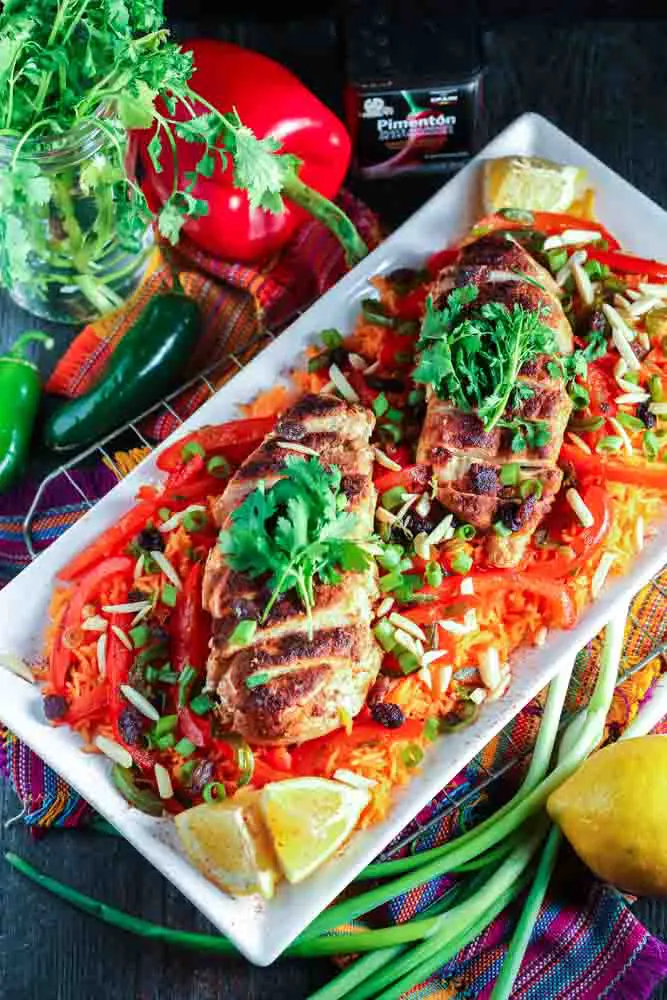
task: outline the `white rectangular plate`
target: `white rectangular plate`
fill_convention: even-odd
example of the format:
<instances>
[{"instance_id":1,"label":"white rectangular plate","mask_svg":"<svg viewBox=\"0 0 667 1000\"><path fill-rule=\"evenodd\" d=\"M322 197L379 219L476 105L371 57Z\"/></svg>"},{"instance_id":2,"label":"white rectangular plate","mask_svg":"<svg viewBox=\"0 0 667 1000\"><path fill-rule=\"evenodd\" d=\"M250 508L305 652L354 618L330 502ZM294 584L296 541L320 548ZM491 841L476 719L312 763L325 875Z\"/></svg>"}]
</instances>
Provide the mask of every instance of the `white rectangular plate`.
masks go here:
<instances>
[{"instance_id":1,"label":"white rectangular plate","mask_svg":"<svg viewBox=\"0 0 667 1000\"><path fill-rule=\"evenodd\" d=\"M428 753L420 773L399 793L385 822L355 835L346 849L300 886L281 885L273 901L229 897L201 876L182 855L170 820L155 820L129 808L107 779L108 761L80 753L78 738L63 728L52 728L44 723L38 691L15 676L3 673L0 683L0 719L64 777L219 928L254 964L269 965L326 905L383 849L432 797L470 761L602 626L623 602L662 568L667 547L667 522L623 579L613 583L570 633L554 633L543 648L531 650L515 659L513 684L503 699L484 708L477 722L464 731L444 737ZM533 154L585 167L598 194L597 205L600 217L628 248L648 256L664 256L667 243L667 214L543 118L528 113L519 118L388 239L312 307L185 423L185 430L238 417L237 405L249 401L303 358L303 351L323 328L351 329L361 299L368 294L368 278L400 266L417 265L462 234L481 212L478 193L481 160L509 154ZM130 507L139 484L159 480L153 454L0 593L0 650L29 658L38 652L52 585L59 567Z\"/></svg>"}]
</instances>

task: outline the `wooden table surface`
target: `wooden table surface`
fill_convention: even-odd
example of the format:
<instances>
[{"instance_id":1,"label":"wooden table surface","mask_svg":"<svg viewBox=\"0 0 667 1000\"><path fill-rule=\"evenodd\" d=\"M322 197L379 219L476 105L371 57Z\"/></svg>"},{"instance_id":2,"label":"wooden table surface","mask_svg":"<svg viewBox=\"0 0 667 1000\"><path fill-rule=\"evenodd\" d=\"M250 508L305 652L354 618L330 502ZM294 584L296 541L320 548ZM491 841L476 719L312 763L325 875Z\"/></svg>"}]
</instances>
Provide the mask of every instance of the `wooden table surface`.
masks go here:
<instances>
[{"instance_id":1,"label":"wooden table surface","mask_svg":"<svg viewBox=\"0 0 667 1000\"><path fill-rule=\"evenodd\" d=\"M534 110L544 114L661 205L667 206L667 132L665 128L667 36L667 21L611 22L573 26L515 22L490 33L486 85L487 132L490 137L523 111ZM0 998L14 1000L201 1000L302 1000L332 974L329 962L284 961L268 970L256 969L242 961L218 960L139 940L89 919L41 892L0 863ZM35 841L19 821L5 828L5 823L20 811L13 794L0 785L0 849L14 849L54 876L134 913L176 927L204 930L208 925L180 895L128 845L119 839L86 832L54 833ZM406 217L442 180L432 177L427 181L403 181L363 191L364 197L394 223ZM35 326L35 321L4 298L0 299L0 350L21 330ZM652 932L667 938L667 905L644 899L634 909ZM56 329L59 345L65 344L73 332ZM243 36L244 43L260 45L247 31ZM312 68L302 70L313 86ZM667 999L667 988L654 995Z\"/></svg>"}]
</instances>

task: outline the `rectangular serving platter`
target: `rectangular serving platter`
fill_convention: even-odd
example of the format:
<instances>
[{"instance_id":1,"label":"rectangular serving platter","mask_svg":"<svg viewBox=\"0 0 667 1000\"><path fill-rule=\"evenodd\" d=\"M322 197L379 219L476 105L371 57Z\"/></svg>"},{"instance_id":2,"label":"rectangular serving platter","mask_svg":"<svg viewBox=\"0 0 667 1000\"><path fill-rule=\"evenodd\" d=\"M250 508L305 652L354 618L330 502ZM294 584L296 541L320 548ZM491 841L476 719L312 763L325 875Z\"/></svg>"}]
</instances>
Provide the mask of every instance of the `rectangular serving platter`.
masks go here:
<instances>
[{"instance_id":1,"label":"rectangular serving platter","mask_svg":"<svg viewBox=\"0 0 667 1000\"><path fill-rule=\"evenodd\" d=\"M171 820L156 820L129 808L110 783L106 759L81 753L79 739L69 731L44 724L38 689L5 671L0 678L0 719L85 797L251 961L259 965L271 964L306 926L515 715L622 606L624 602L664 566L667 550L667 522L663 522L628 574L608 586L571 632L552 633L544 647L524 652L513 661L513 684L502 699L484 707L478 720L466 730L442 737L429 751L422 766L408 786L396 793L394 805L384 823L354 835L347 846L302 885L281 884L273 900L266 902L256 897L231 898L192 868L180 849ZM667 213L546 120L532 113L519 117L377 249L306 312L191 417L174 437L205 424L222 422L238 417L238 405L250 401L257 393L286 378L287 371L303 361L303 352L325 327L351 330L361 299L369 295L369 278L401 266L420 265L428 255L460 237L480 214L480 169L483 159L511 154L536 155L585 167L597 193L596 206L600 219L619 237L624 247L647 256L664 256L667 243ZM58 569L130 507L139 484L161 481L155 466L155 451L0 593L0 653L14 653L29 659L38 654L51 591Z\"/></svg>"}]
</instances>

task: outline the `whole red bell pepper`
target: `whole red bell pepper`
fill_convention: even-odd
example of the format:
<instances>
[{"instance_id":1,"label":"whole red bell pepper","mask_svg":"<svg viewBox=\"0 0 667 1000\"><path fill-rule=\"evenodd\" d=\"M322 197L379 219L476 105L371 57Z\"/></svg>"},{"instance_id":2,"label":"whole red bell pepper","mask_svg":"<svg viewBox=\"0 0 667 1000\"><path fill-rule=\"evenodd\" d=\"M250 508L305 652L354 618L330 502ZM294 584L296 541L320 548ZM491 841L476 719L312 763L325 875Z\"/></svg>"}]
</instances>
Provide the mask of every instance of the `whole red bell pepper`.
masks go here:
<instances>
[{"instance_id":1,"label":"whole red bell pepper","mask_svg":"<svg viewBox=\"0 0 667 1000\"><path fill-rule=\"evenodd\" d=\"M209 203L208 214L185 222L184 231L190 240L216 256L235 261L251 262L268 257L285 245L299 224L309 215L314 215L331 228L346 250L350 263L360 260L368 250L351 222L329 199L337 195L349 165L351 150L350 138L340 120L286 68L263 55L226 42L210 39L195 39L182 47L193 54L195 70L192 81L193 90L216 109L226 115L234 110L259 139L275 139L280 145L280 152L294 155L301 163L298 177L288 180L282 191L288 203L278 214L262 208L251 208L247 193L235 187L232 159L217 158L210 176L198 175L191 194ZM173 156L162 156L160 173L156 173L147 150L151 133L140 133L138 147L147 178L146 193L150 205L163 205L173 190ZM194 170L205 150L203 146L176 137L178 169L183 174ZM163 105L159 110L171 118L188 119L188 111L180 103L172 117ZM208 111L205 103L193 102L197 114Z\"/></svg>"},{"instance_id":2,"label":"whole red bell pepper","mask_svg":"<svg viewBox=\"0 0 667 1000\"><path fill-rule=\"evenodd\" d=\"M52 648L49 667L49 679L56 693L63 694L72 655L71 651L62 641L64 633L71 629L80 627L82 611L85 605L93 600L104 583L114 576L122 576L130 580L134 563L130 558L121 556L104 560L86 574L78 584L72 595Z\"/></svg>"}]
</instances>

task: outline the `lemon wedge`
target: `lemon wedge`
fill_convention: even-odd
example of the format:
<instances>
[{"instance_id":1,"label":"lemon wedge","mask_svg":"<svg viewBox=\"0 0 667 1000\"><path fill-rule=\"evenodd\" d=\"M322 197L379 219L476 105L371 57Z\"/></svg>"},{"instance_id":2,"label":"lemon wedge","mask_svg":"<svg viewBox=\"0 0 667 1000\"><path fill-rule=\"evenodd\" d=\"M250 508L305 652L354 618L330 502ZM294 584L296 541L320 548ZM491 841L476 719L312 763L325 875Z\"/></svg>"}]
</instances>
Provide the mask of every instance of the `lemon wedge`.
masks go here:
<instances>
[{"instance_id":1,"label":"lemon wedge","mask_svg":"<svg viewBox=\"0 0 667 1000\"><path fill-rule=\"evenodd\" d=\"M561 164L540 158L524 156L510 156L485 161L483 173L483 198L485 212L490 214L508 208L539 211L566 212L580 195L585 177L585 171L574 166Z\"/></svg>"},{"instance_id":2,"label":"lemon wedge","mask_svg":"<svg viewBox=\"0 0 667 1000\"><path fill-rule=\"evenodd\" d=\"M190 860L206 877L226 891L234 895L260 894L268 900L273 896L276 884L281 877L274 853L259 812L257 791L245 790L245 794L237 794L233 799L217 803L206 803L184 811L175 817L175 824L182 843Z\"/></svg>"},{"instance_id":3,"label":"lemon wedge","mask_svg":"<svg viewBox=\"0 0 667 1000\"><path fill-rule=\"evenodd\" d=\"M336 781L312 777L285 780L268 784L260 792L260 805L263 818L281 867L289 882L298 883L306 878L336 851L353 830L371 795L367 789L355 788Z\"/></svg>"}]
</instances>

